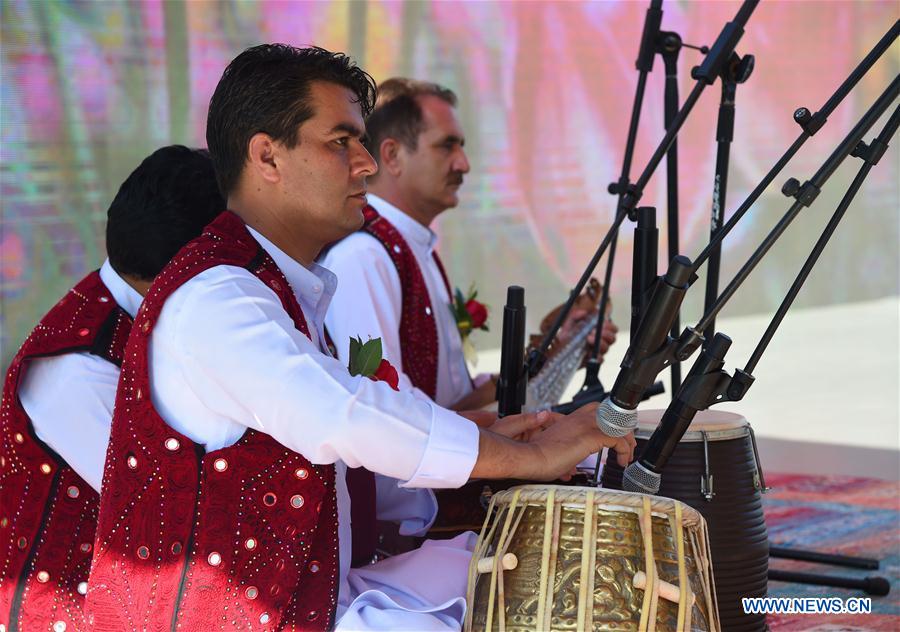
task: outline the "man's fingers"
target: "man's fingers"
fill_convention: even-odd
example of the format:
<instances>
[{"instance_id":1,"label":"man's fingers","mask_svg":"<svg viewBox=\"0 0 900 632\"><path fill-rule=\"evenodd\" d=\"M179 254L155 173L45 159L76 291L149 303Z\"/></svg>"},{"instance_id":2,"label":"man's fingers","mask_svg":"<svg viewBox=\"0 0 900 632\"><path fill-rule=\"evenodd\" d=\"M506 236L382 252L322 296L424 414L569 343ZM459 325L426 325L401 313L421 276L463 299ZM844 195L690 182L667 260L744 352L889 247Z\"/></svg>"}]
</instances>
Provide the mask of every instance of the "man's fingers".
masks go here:
<instances>
[{"instance_id":1,"label":"man's fingers","mask_svg":"<svg viewBox=\"0 0 900 632\"><path fill-rule=\"evenodd\" d=\"M491 411L477 410L469 410L467 411L459 411L458 414L463 417L470 420L480 427L489 428L497 421L497 414Z\"/></svg>"},{"instance_id":2,"label":"man's fingers","mask_svg":"<svg viewBox=\"0 0 900 632\"><path fill-rule=\"evenodd\" d=\"M582 308L573 308L570 312L568 319L572 321L578 321L583 319L589 315L589 311Z\"/></svg>"},{"instance_id":3,"label":"man's fingers","mask_svg":"<svg viewBox=\"0 0 900 632\"><path fill-rule=\"evenodd\" d=\"M529 413L502 418L497 420L494 424L489 427L491 431L509 438L513 438L530 432L552 422L552 414L548 411L542 411L537 413Z\"/></svg>"},{"instance_id":4,"label":"man's fingers","mask_svg":"<svg viewBox=\"0 0 900 632\"><path fill-rule=\"evenodd\" d=\"M615 451L618 464L623 468L629 465L633 459L636 443L634 440L633 435L629 434L624 437L619 437L612 449Z\"/></svg>"}]
</instances>

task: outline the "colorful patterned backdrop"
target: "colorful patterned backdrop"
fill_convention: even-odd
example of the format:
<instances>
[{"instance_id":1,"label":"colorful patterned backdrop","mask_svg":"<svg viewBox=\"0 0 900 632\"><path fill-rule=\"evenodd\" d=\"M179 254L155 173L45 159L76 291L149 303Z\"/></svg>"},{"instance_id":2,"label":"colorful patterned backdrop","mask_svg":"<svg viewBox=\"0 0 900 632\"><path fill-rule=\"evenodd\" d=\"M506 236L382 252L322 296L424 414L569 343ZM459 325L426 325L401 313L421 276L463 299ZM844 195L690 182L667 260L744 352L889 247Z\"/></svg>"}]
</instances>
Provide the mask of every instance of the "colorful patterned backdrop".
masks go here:
<instances>
[{"instance_id":1,"label":"colorful patterned backdrop","mask_svg":"<svg viewBox=\"0 0 900 632\"><path fill-rule=\"evenodd\" d=\"M2 288L2 355L3 365L42 313L79 277L102 262L105 210L121 180L154 148L171 142L202 145L207 101L226 62L245 47L264 41L313 44L351 53L378 81L397 74L437 80L457 91L473 169L464 186L462 204L439 221L442 249L456 284L477 283L483 296L499 309L508 283L524 284L532 317L565 298L611 221L614 201L605 188L619 173L636 77L634 62L647 2L308 2L277 0L207 2L2 0L0 115ZM726 210L729 215L799 132L790 115L800 104L817 109L900 13L900 5L891 1L767 1L760 4L737 50L757 56L753 77L738 89L736 130ZM898 149L897 141L869 179L797 303L810 306L898 295ZM898 48L893 48L793 161L726 242L722 277L728 278L790 204L777 190L789 175L805 181L900 68ZM724 313L732 315L773 310L859 165L853 160L838 171L812 209L806 210ZM714 130L719 86L706 91L680 138L682 251L693 258L706 240L715 156ZM663 25L693 44L711 44L739 3L666 1ZM662 134L662 63L658 58L650 77L633 173L642 168ZM627 323L631 243L629 226L622 236L613 288L617 319ZM663 236L665 181L661 171L649 184L643 203L659 203ZM688 70L702 59L696 51L684 50L679 65L682 98L692 86ZM689 320L699 315L702 289L685 304Z\"/></svg>"}]
</instances>

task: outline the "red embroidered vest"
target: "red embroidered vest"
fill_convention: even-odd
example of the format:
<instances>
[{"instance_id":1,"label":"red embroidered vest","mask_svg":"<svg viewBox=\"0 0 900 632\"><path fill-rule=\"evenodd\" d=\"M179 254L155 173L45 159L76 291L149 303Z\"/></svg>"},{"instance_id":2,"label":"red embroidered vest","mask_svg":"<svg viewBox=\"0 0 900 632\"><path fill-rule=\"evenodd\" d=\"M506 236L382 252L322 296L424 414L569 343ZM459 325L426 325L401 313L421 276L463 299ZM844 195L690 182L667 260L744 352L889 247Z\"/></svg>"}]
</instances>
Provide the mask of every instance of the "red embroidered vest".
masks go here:
<instances>
[{"instance_id":1,"label":"red embroidered vest","mask_svg":"<svg viewBox=\"0 0 900 632\"><path fill-rule=\"evenodd\" d=\"M401 320L400 324L401 358L403 369L414 385L428 395L432 399L436 398L438 361L438 331L426 284L414 254L398 230L386 219L378 214L374 208L367 206L364 210L365 223L361 230L373 236L383 245L395 266L400 277L402 292ZM452 292L442 264L435 252L434 257L450 296Z\"/></svg>"},{"instance_id":2,"label":"red embroidered vest","mask_svg":"<svg viewBox=\"0 0 900 632\"><path fill-rule=\"evenodd\" d=\"M86 629L83 609L97 517L98 495L61 457L37 438L30 421L19 400L18 390L30 359L76 352L89 352L120 366L132 319L115 302L98 273L94 272L83 279L52 308L29 336L13 360L6 375L0 412L0 625L7 630ZM58 422L79 424L78 416L75 410L72 417Z\"/></svg>"},{"instance_id":3,"label":"red embroidered vest","mask_svg":"<svg viewBox=\"0 0 900 632\"><path fill-rule=\"evenodd\" d=\"M337 517L334 465L316 466L264 434L249 429L235 445L208 453L166 424L154 408L149 395L148 341L165 301L179 287L204 270L219 265L243 266L276 292L299 331L309 334L302 312L284 276L235 214L226 211L210 224L199 237L185 246L158 276L142 306L126 348L106 462L86 608L88 619L97 630L152 629L206 630L216 628L326 630L333 625L337 595L338 560Z\"/></svg>"}]
</instances>

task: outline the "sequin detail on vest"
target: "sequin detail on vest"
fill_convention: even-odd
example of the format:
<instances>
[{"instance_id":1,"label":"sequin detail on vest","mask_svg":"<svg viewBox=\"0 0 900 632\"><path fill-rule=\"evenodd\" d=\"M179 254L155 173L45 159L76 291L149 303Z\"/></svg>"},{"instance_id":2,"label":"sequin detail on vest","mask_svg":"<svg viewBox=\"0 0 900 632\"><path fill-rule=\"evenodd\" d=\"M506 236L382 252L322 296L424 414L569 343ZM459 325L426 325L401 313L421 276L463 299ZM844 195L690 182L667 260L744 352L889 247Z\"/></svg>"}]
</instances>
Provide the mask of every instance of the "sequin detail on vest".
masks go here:
<instances>
[{"instance_id":1,"label":"sequin detail on vest","mask_svg":"<svg viewBox=\"0 0 900 632\"><path fill-rule=\"evenodd\" d=\"M333 625L337 595L338 560L337 515L334 465L317 466L264 434L248 429L236 444L209 453L167 425L153 407L149 393L148 341L166 299L179 287L203 271L218 265L244 266L276 293L298 330L309 336L304 317L285 277L235 214L226 211L205 229L204 233L181 250L158 276L140 310L125 354L105 471L86 612L96 630L163 628L191 630L225 627L258 630L288 629L325 630Z\"/></svg>"},{"instance_id":2,"label":"sequin detail on vest","mask_svg":"<svg viewBox=\"0 0 900 632\"><path fill-rule=\"evenodd\" d=\"M97 518L98 495L64 460L37 438L27 414L19 402L18 393L29 359L78 352L88 352L120 366L132 319L115 302L98 274L94 272L83 279L54 306L31 333L15 356L7 372L0 409L0 622L6 630L86 629L83 608ZM79 423L77 415L60 423Z\"/></svg>"}]
</instances>

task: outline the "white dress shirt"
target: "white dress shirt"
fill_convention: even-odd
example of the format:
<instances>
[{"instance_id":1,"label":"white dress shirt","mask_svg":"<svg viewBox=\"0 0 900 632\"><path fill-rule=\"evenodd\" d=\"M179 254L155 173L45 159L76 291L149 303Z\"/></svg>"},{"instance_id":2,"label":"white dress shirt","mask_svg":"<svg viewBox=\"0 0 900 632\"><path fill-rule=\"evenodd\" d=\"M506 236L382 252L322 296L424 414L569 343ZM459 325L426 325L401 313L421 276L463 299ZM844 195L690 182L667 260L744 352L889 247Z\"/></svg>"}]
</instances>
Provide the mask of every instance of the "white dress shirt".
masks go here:
<instances>
[{"instance_id":1,"label":"white dress shirt","mask_svg":"<svg viewBox=\"0 0 900 632\"><path fill-rule=\"evenodd\" d=\"M371 235L357 231L331 248L321 263L338 275L340 282L325 322L334 341L341 359L347 358L350 338L358 336L364 339L381 337L383 354L400 372L401 388L412 384L403 371L400 338L400 322L402 314L402 288L397 270L383 245ZM369 204L396 228L412 250L424 278L437 327L438 345L437 384L435 402L444 407L450 407L472 391L472 384L463 353L462 343L454 317L450 309L451 300L433 255L436 239L435 233L378 196L368 194Z\"/></svg>"},{"instance_id":2,"label":"white dress shirt","mask_svg":"<svg viewBox=\"0 0 900 632\"><path fill-rule=\"evenodd\" d=\"M120 370L116 365L88 352L74 352L51 357L31 359L25 369L19 391L20 402L28 415L38 437L64 459L75 472L96 490L100 489L113 409ZM100 269L101 279L117 304L134 319L142 301L141 295L123 280L106 260Z\"/></svg>"},{"instance_id":3,"label":"white dress shirt","mask_svg":"<svg viewBox=\"0 0 900 632\"><path fill-rule=\"evenodd\" d=\"M274 291L243 267L218 266L202 272L177 289L165 302L149 344L151 398L158 412L169 425L210 451L234 444L248 428L263 432L317 464L336 463L340 554L339 616L348 608L351 593L347 582L350 560L350 507L345 478L345 466L360 467L404 481L403 486L457 487L468 479L478 454L478 429L473 423L437 406L417 391L396 392L387 384L349 375L344 364L327 355L323 342L324 317L337 282L331 271L314 264L309 270L294 260L259 233L249 229L286 276L308 323L312 341L296 328Z\"/></svg>"}]
</instances>

